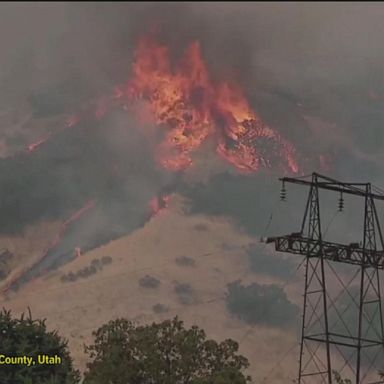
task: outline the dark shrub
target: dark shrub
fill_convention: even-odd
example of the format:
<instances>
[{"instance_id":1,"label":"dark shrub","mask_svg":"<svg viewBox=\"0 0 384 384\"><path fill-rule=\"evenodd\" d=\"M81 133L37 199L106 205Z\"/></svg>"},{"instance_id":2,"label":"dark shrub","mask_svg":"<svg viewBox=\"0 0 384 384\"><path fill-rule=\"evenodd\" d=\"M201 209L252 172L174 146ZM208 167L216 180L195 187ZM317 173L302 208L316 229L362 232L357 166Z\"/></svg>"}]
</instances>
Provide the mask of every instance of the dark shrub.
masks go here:
<instances>
[{"instance_id":1,"label":"dark shrub","mask_svg":"<svg viewBox=\"0 0 384 384\"><path fill-rule=\"evenodd\" d=\"M81 269L77 272L77 274L78 276L83 278L87 277L87 270L88 268L86 267Z\"/></svg>"},{"instance_id":2,"label":"dark shrub","mask_svg":"<svg viewBox=\"0 0 384 384\"><path fill-rule=\"evenodd\" d=\"M274 326L284 327L292 325L296 319L298 312L298 307L289 301L284 290L277 285L261 285L254 283L248 286L243 286L239 280L228 285L228 291L226 301L229 312L235 315L244 321L251 324L264 324Z\"/></svg>"},{"instance_id":3,"label":"dark shrub","mask_svg":"<svg viewBox=\"0 0 384 384\"><path fill-rule=\"evenodd\" d=\"M10 271L6 271L5 269L0 269L0 280L1 280L5 279L8 275Z\"/></svg>"},{"instance_id":4,"label":"dark shrub","mask_svg":"<svg viewBox=\"0 0 384 384\"><path fill-rule=\"evenodd\" d=\"M178 297L179 302L183 305L190 305L194 303L194 299L193 296L185 294L180 294Z\"/></svg>"},{"instance_id":5,"label":"dark shrub","mask_svg":"<svg viewBox=\"0 0 384 384\"><path fill-rule=\"evenodd\" d=\"M197 265L194 259L190 257L186 256L180 256L175 259L176 264L180 265L181 266L189 266L189 267Z\"/></svg>"},{"instance_id":6,"label":"dark shrub","mask_svg":"<svg viewBox=\"0 0 384 384\"><path fill-rule=\"evenodd\" d=\"M207 231L208 229L207 225L203 224L195 224L193 228L197 231Z\"/></svg>"},{"instance_id":7,"label":"dark shrub","mask_svg":"<svg viewBox=\"0 0 384 384\"><path fill-rule=\"evenodd\" d=\"M102 267L102 265L99 259L93 259L91 262L91 266L93 266L98 269L101 269Z\"/></svg>"},{"instance_id":8,"label":"dark shrub","mask_svg":"<svg viewBox=\"0 0 384 384\"><path fill-rule=\"evenodd\" d=\"M164 313L168 311L169 309L168 307L162 304L159 303L157 304L152 307L153 311L153 312L158 313Z\"/></svg>"},{"instance_id":9,"label":"dark shrub","mask_svg":"<svg viewBox=\"0 0 384 384\"><path fill-rule=\"evenodd\" d=\"M64 283L69 281L67 276L68 275L64 274L63 275L62 274L60 278L61 282L63 282Z\"/></svg>"},{"instance_id":10,"label":"dark shrub","mask_svg":"<svg viewBox=\"0 0 384 384\"><path fill-rule=\"evenodd\" d=\"M174 290L178 296L178 298L181 304L186 305L192 304L194 300L193 293L193 289L190 284L184 283L180 283L176 282L176 284L174 288Z\"/></svg>"},{"instance_id":11,"label":"dark shrub","mask_svg":"<svg viewBox=\"0 0 384 384\"><path fill-rule=\"evenodd\" d=\"M177 282L174 288L175 292L180 295L188 295L192 294L193 290L190 284L184 283L179 283Z\"/></svg>"},{"instance_id":12,"label":"dark shrub","mask_svg":"<svg viewBox=\"0 0 384 384\"><path fill-rule=\"evenodd\" d=\"M160 283L160 282L157 278L147 275L145 276L139 280L139 283L141 287L150 288L155 288L159 287Z\"/></svg>"},{"instance_id":13,"label":"dark shrub","mask_svg":"<svg viewBox=\"0 0 384 384\"><path fill-rule=\"evenodd\" d=\"M72 273L74 272L69 272L67 275L67 280L71 282L76 281L77 279L77 274Z\"/></svg>"},{"instance_id":14,"label":"dark shrub","mask_svg":"<svg viewBox=\"0 0 384 384\"><path fill-rule=\"evenodd\" d=\"M107 265L112 263L112 258L109 256L104 256L101 258L101 262L103 265Z\"/></svg>"}]
</instances>

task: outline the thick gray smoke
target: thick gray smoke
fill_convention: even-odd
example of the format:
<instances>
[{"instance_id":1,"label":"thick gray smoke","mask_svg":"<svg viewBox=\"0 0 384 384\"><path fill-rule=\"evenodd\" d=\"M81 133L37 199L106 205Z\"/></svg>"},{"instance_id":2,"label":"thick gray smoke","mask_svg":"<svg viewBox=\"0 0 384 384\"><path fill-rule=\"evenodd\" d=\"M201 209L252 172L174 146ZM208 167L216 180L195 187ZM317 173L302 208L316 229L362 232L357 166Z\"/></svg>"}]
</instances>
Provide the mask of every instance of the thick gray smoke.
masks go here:
<instances>
[{"instance_id":1,"label":"thick gray smoke","mask_svg":"<svg viewBox=\"0 0 384 384\"><path fill-rule=\"evenodd\" d=\"M382 168L384 81L383 77L384 57L382 46L384 6L380 4L337 3L333 4L297 3L234 3L129 3L25 3L0 5L0 139L2 147L20 149L30 135L34 136L31 114L39 119L75 112L88 101L109 93L115 84L124 83L129 77L133 54L138 36L153 31L170 46L175 59L182 55L189 41L199 40L213 77L235 79L242 84L254 107L269 124L294 143L305 159L324 154L331 157L330 173L337 177L360 181L370 180L384 186ZM152 180L154 170L144 169L140 177L135 173L122 189L126 194L140 194L147 184L146 175ZM64 191L78 191L78 185L73 181L72 172L77 175L78 165L74 169L63 166L47 171L55 175L54 180L66 180ZM113 127L114 140L104 137L110 155L119 144L129 140L112 118L103 124ZM102 196L109 193L107 187L89 175L87 165L92 163L90 156L83 167L89 183L83 183L84 200L92 196L93 182L101 191ZM132 162L132 151L118 148L119 164ZM159 182L149 181L147 190L155 193L164 186L166 178L159 176ZM148 152L134 154L138 164ZM32 185L28 169L23 164L21 168ZM60 203L67 198L64 194L56 197ZM44 152L47 156L56 148ZM34 211L33 218L40 215Z\"/></svg>"},{"instance_id":2,"label":"thick gray smoke","mask_svg":"<svg viewBox=\"0 0 384 384\"><path fill-rule=\"evenodd\" d=\"M165 3L124 4L96 3L73 4L65 3L2 4L0 16L0 45L2 50L0 62L0 97L2 109L17 104L20 110L28 98L40 106L38 97L46 96L58 111L73 110L81 102L104 92L114 85L129 78L131 60L136 40L139 35L155 29L160 37L170 45L175 56L181 55L189 41L196 39L201 41L204 54L215 76L235 76L245 87L248 94L263 117L285 135L293 139L304 153L331 151L335 162L334 171L352 177L356 169L367 176L379 179L378 171L381 167L383 138L382 132L384 87L383 74L384 55L382 48L384 6L380 4L336 3L332 4L290 3L255 4L234 2L230 3L179 4Z\"/></svg>"}]
</instances>

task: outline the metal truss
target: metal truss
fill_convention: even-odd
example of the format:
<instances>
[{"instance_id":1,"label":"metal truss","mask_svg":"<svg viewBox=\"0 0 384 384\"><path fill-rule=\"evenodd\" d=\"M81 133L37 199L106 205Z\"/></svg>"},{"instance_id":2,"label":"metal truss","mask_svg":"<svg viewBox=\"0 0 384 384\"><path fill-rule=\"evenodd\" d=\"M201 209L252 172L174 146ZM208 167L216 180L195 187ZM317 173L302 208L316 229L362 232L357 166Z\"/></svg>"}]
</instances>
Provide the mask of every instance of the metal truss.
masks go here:
<instances>
[{"instance_id":1,"label":"metal truss","mask_svg":"<svg viewBox=\"0 0 384 384\"><path fill-rule=\"evenodd\" d=\"M341 375L345 374L354 384L384 383L379 377L379 371L384 365L384 335L382 305L380 287L379 270L384 269L384 244L374 200L384 200L384 194L373 193L371 183L344 183L313 172L310 180L299 178L282 178L283 186L282 198L286 198L285 183L291 183L308 186L309 192L302 224L300 231L289 235L268 238L266 243L274 243L277 251L306 256L304 298L298 384L318 383L331 384L333 380L333 370L337 370ZM323 240L321 221L319 192L320 188L340 193L339 210L343 209L343 193L364 197L364 225L362 241L349 244L341 244Z\"/></svg>"}]
</instances>

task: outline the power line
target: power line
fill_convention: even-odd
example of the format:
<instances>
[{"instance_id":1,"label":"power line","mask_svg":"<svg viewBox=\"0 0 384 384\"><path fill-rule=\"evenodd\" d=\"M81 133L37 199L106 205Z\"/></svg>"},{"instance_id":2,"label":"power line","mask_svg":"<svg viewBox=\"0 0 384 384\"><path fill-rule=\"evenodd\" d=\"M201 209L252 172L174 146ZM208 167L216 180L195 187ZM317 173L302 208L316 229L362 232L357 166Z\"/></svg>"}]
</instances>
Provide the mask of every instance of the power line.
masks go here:
<instances>
[{"instance_id":1,"label":"power line","mask_svg":"<svg viewBox=\"0 0 384 384\"><path fill-rule=\"evenodd\" d=\"M261 237L264 237L271 225L273 220L274 215L277 209L279 209L281 204L281 200L278 196L273 205L273 209L272 210L265 228L264 229L261 235Z\"/></svg>"}]
</instances>

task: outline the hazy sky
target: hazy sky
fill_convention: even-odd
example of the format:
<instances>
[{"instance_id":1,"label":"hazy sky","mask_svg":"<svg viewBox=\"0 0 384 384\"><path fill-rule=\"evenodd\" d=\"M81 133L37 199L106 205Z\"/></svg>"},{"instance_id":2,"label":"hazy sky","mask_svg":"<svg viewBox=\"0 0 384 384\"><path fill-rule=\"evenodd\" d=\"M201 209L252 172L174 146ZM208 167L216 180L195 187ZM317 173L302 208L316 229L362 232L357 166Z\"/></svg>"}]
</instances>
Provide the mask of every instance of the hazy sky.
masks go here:
<instances>
[{"instance_id":1,"label":"hazy sky","mask_svg":"<svg viewBox=\"0 0 384 384\"><path fill-rule=\"evenodd\" d=\"M292 86L301 77L306 80L332 79L337 85L348 80L348 76L365 76L369 70L380 67L384 58L382 47L384 5L374 3L201 3L197 4L189 3L176 4L158 3L130 4L104 3L1 3L0 24L0 44L2 48L0 75L4 78L22 65L21 61L37 70L46 71L46 76L60 76L60 71L68 72L72 66L93 72L101 71L103 66L114 65L106 61L129 56L132 50L131 44L137 33L148 31L154 24L160 24L167 35L175 41L190 38L201 38L206 52L211 50L229 62L236 63L236 56L247 57L252 62L237 64L268 69L284 85Z\"/></svg>"}]
</instances>

